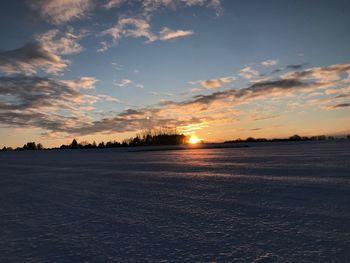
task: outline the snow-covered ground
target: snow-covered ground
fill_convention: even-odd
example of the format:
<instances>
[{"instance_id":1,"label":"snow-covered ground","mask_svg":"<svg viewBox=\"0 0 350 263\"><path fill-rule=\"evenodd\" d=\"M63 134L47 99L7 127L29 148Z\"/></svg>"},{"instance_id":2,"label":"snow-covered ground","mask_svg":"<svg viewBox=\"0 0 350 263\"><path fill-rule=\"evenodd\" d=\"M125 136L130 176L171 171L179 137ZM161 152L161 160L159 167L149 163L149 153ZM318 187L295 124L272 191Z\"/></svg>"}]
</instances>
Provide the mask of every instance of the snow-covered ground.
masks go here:
<instances>
[{"instance_id":1,"label":"snow-covered ground","mask_svg":"<svg viewBox=\"0 0 350 263\"><path fill-rule=\"evenodd\" d=\"M257 144L247 148L193 149L174 151L142 151L132 152L128 149L80 150L22 152L0 152L0 262L214 262L350 262L350 142L344 142L276 143Z\"/></svg>"}]
</instances>

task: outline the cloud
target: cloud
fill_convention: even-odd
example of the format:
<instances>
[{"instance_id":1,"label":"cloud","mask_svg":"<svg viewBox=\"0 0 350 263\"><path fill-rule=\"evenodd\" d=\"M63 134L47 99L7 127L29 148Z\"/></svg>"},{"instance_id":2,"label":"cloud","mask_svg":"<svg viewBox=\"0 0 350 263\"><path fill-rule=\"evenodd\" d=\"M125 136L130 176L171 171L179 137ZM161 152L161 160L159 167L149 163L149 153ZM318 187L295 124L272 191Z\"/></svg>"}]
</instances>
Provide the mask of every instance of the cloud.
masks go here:
<instances>
[{"instance_id":1,"label":"cloud","mask_svg":"<svg viewBox=\"0 0 350 263\"><path fill-rule=\"evenodd\" d=\"M132 82L133 84L133 81L128 79L123 79L119 82L117 82L115 81L114 85L120 87L124 87L130 85Z\"/></svg>"},{"instance_id":2,"label":"cloud","mask_svg":"<svg viewBox=\"0 0 350 263\"><path fill-rule=\"evenodd\" d=\"M123 69L123 65L120 64L115 62L112 62L111 64L115 70L122 70Z\"/></svg>"},{"instance_id":3,"label":"cloud","mask_svg":"<svg viewBox=\"0 0 350 263\"><path fill-rule=\"evenodd\" d=\"M267 60L262 62L261 61L261 65L267 67L273 66L278 64L278 60Z\"/></svg>"},{"instance_id":4,"label":"cloud","mask_svg":"<svg viewBox=\"0 0 350 263\"><path fill-rule=\"evenodd\" d=\"M317 88L317 84L304 83L295 79L289 80L278 80L252 84L248 88L240 89L231 89L206 95L202 95L194 96L191 100L177 102L171 101L164 101L157 105L150 106L139 110L130 109L126 112L122 112L113 117L109 117L92 123L86 127L77 129L72 132L84 135L103 131L112 133L115 132L136 131L145 128L149 128L161 126L175 126L182 130L187 130L192 124L195 127L201 127L211 122L220 121L235 121L232 107L236 107L243 101L265 98L271 96L283 96L287 92L292 92L298 90Z\"/></svg>"},{"instance_id":5,"label":"cloud","mask_svg":"<svg viewBox=\"0 0 350 263\"><path fill-rule=\"evenodd\" d=\"M109 95L101 94L100 93L97 97L106 101L110 102L119 103L120 101L120 100L116 98Z\"/></svg>"},{"instance_id":6,"label":"cloud","mask_svg":"<svg viewBox=\"0 0 350 263\"><path fill-rule=\"evenodd\" d=\"M58 55L53 52L40 42L36 42L27 44L22 47L12 50L4 51L0 51L0 71L6 74L32 74L36 73L38 69L40 69L48 73L57 73L69 66L69 60L64 60Z\"/></svg>"},{"instance_id":7,"label":"cloud","mask_svg":"<svg viewBox=\"0 0 350 263\"><path fill-rule=\"evenodd\" d=\"M252 67L248 66L246 67L241 70L239 75L243 77L244 78L248 79L252 79L260 75L260 74L256 69L255 71Z\"/></svg>"},{"instance_id":8,"label":"cloud","mask_svg":"<svg viewBox=\"0 0 350 263\"><path fill-rule=\"evenodd\" d=\"M350 94L345 92L343 93L328 93L328 88L324 93L328 95L338 94L340 95L334 96L328 96L309 100L310 103L320 106L321 108L330 110L345 107L347 107L347 101L350 96ZM339 89L344 91L349 88L344 88L346 89ZM333 104L337 103L336 104L336 105Z\"/></svg>"},{"instance_id":9,"label":"cloud","mask_svg":"<svg viewBox=\"0 0 350 263\"><path fill-rule=\"evenodd\" d=\"M125 3L132 5L136 5L140 6L140 11L132 16L130 17L121 16L115 25L102 31L101 36L108 36L112 37L112 42L102 41L100 43L101 47L96 50L99 52L103 52L116 45L120 39L125 37L144 38L146 39L146 43L150 43L158 40L163 41L171 40L176 38L188 36L193 34L193 30L173 29L165 27L159 32L154 34L151 30L151 18L154 12L160 9L165 8L176 9L182 7L204 6L206 7L215 9L219 14L221 7L221 0L140 0L132 2L133 1L119 0L107 0L103 5L104 8L109 9L116 7L120 7Z\"/></svg>"},{"instance_id":10,"label":"cloud","mask_svg":"<svg viewBox=\"0 0 350 263\"><path fill-rule=\"evenodd\" d=\"M126 0L107 0L105 4L103 6L104 8L109 9L117 7L119 7L126 2L128 1Z\"/></svg>"},{"instance_id":11,"label":"cloud","mask_svg":"<svg viewBox=\"0 0 350 263\"><path fill-rule=\"evenodd\" d=\"M201 105L203 108L215 102L229 101L238 104L243 102L245 103L251 100L269 97L285 97L286 95L290 95L296 92L306 92L314 90L336 87L343 84L347 84L347 82L342 83L342 74L347 74L349 79L350 71L350 64L335 64L325 67L318 67L312 68L299 72L294 72L283 75L281 79L263 81L251 84L249 87L240 89L233 88L223 91L215 92L208 95L198 95L189 100L180 102L175 102L169 101L164 103L164 105L171 105L188 106Z\"/></svg>"},{"instance_id":12,"label":"cloud","mask_svg":"<svg viewBox=\"0 0 350 263\"><path fill-rule=\"evenodd\" d=\"M303 64L294 64L288 65L287 64L286 69L293 70L300 70L304 68L307 64L305 63L301 63Z\"/></svg>"},{"instance_id":13,"label":"cloud","mask_svg":"<svg viewBox=\"0 0 350 263\"><path fill-rule=\"evenodd\" d=\"M149 94L156 96L164 96L171 97L175 95L172 93L166 92L162 92L150 91Z\"/></svg>"},{"instance_id":14,"label":"cloud","mask_svg":"<svg viewBox=\"0 0 350 263\"><path fill-rule=\"evenodd\" d=\"M307 64L308 63L304 63L300 64L293 64L287 65L287 66L283 68L279 68L272 71L271 73L273 74L277 73L281 73L283 71L290 70L294 71L298 70L302 70Z\"/></svg>"},{"instance_id":15,"label":"cloud","mask_svg":"<svg viewBox=\"0 0 350 263\"><path fill-rule=\"evenodd\" d=\"M95 85L98 80L96 78L92 77L81 77L81 78L74 80L61 80L61 82L65 84L69 87L73 89L79 89L77 88L87 89L91 89L95 88Z\"/></svg>"},{"instance_id":16,"label":"cloud","mask_svg":"<svg viewBox=\"0 0 350 263\"><path fill-rule=\"evenodd\" d=\"M193 105L197 104L207 106L216 101L228 100L232 101L236 100L237 105L239 101L244 101L263 97L270 96L276 96L284 94L288 92L292 92L295 90L308 89L316 87L319 83L305 83L300 81L296 79L288 79L283 80L278 80L261 82L252 84L247 88L238 89L234 88L223 91L216 92L209 95L200 95L194 96L192 100L184 101L179 103L171 102L167 102L167 104L189 105Z\"/></svg>"},{"instance_id":17,"label":"cloud","mask_svg":"<svg viewBox=\"0 0 350 263\"><path fill-rule=\"evenodd\" d=\"M40 15L50 22L54 24L63 24L75 19L80 19L86 17L91 10L92 10L94 5L92 0L34 0L30 2L30 5L33 9L39 11Z\"/></svg>"},{"instance_id":18,"label":"cloud","mask_svg":"<svg viewBox=\"0 0 350 263\"><path fill-rule=\"evenodd\" d=\"M279 117L278 115L271 115L259 116L253 115L252 118L254 121L261 121L265 120L272 119Z\"/></svg>"},{"instance_id":19,"label":"cloud","mask_svg":"<svg viewBox=\"0 0 350 263\"><path fill-rule=\"evenodd\" d=\"M134 37L136 38L143 37L147 39L147 42L152 42L156 40L157 38L154 34L150 32L150 26L149 22L143 19L131 18L123 18L118 21L118 25L120 28L120 30L125 37ZM117 30L119 31L119 27Z\"/></svg>"},{"instance_id":20,"label":"cloud","mask_svg":"<svg viewBox=\"0 0 350 263\"><path fill-rule=\"evenodd\" d=\"M212 79L196 81L195 82L191 81L188 83L194 85L196 84L199 84L206 89L214 89L222 87L225 84L233 82L236 78L232 76L226 76L228 77L223 77ZM195 90L197 91L201 90L199 89L200 90Z\"/></svg>"},{"instance_id":21,"label":"cloud","mask_svg":"<svg viewBox=\"0 0 350 263\"><path fill-rule=\"evenodd\" d=\"M283 75L282 78L296 78L306 80L318 79L320 81L325 83L329 82L331 83L335 81L340 81L341 79L341 73L347 73L348 75L348 79L350 80L349 74L350 70L350 64L336 64L325 67L316 67L296 72L291 72Z\"/></svg>"},{"instance_id":22,"label":"cloud","mask_svg":"<svg viewBox=\"0 0 350 263\"><path fill-rule=\"evenodd\" d=\"M340 103L342 104L338 104L331 106L332 109L336 109L350 107L350 103Z\"/></svg>"},{"instance_id":23,"label":"cloud","mask_svg":"<svg viewBox=\"0 0 350 263\"><path fill-rule=\"evenodd\" d=\"M49 73L56 74L69 66L70 61L61 57L63 55L75 54L80 53L83 49L81 45L77 42L86 35L84 31L76 32L73 28L69 27L64 31L60 31L57 29L50 30L44 33L35 35L34 41L14 50L0 51L0 72L7 74L23 74L30 75L35 74L39 70Z\"/></svg>"},{"instance_id":24,"label":"cloud","mask_svg":"<svg viewBox=\"0 0 350 263\"><path fill-rule=\"evenodd\" d=\"M119 19L117 23L112 27L103 31L100 36L108 36L112 37L113 43L101 42L101 47L97 50L100 52L104 52L109 48L117 44L120 39L128 37L139 38L146 38L146 43L150 43L155 41L160 40L164 41L187 36L188 36L194 33L188 30L173 30L169 28L165 27L158 34L152 33L150 23L147 19L130 17L125 19L125 17Z\"/></svg>"},{"instance_id":25,"label":"cloud","mask_svg":"<svg viewBox=\"0 0 350 263\"><path fill-rule=\"evenodd\" d=\"M10 77L0 77L0 122L2 126L19 127L34 127L56 132L66 132L67 128L77 125L86 125L91 119L79 108L94 104L98 99L97 97L83 93L79 90L92 88L97 81L90 77L84 77L74 80L56 80L58 79L30 76L18 75Z\"/></svg>"},{"instance_id":26,"label":"cloud","mask_svg":"<svg viewBox=\"0 0 350 263\"><path fill-rule=\"evenodd\" d=\"M139 131L145 129L150 129L158 127L182 127L183 129L192 127L192 130L196 125L200 126L207 121L204 119L194 117L176 118L168 118L160 116L157 112L157 110L150 110L146 109L134 110L129 109L120 113L114 117L109 117L96 121L94 121L87 125L70 129L70 133L80 135L80 136L85 135L93 134L102 132L107 134L113 133L134 132Z\"/></svg>"},{"instance_id":27,"label":"cloud","mask_svg":"<svg viewBox=\"0 0 350 263\"><path fill-rule=\"evenodd\" d=\"M215 9L219 14L221 10L221 1L219 0L144 0L142 1L143 11L146 16L150 16L151 14L159 9L164 8L170 8L175 10L176 9L182 7L204 6Z\"/></svg>"},{"instance_id":28,"label":"cloud","mask_svg":"<svg viewBox=\"0 0 350 263\"><path fill-rule=\"evenodd\" d=\"M66 31L60 31L57 29L53 29L41 34L36 35L35 40L40 43L48 50L56 54L63 55L77 54L83 51L83 47L77 42L82 39L88 33L85 31L77 31L72 27L67 27Z\"/></svg>"},{"instance_id":29,"label":"cloud","mask_svg":"<svg viewBox=\"0 0 350 263\"><path fill-rule=\"evenodd\" d=\"M138 18L120 18L117 23L112 27L103 31L100 35L104 36L108 35L111 36L113 41L111 45L106 42L101 42L102 47L97 51L103 52L112 46L117 44L120 39L124 37L133 37L137 38L142 37L146 38L148 43L156 40L157 36L150 32L150 25L148 21L144 19Z\"/></svg>"},{"instance_id":30,"label":"cloud","mask_svg":"<svg viewBox=\"0 0 350 263\"><path fill-rule=\"evenodd\" d=\"M177 38L182 37L188 36L193 34L193 31L187 30L171 30L170 28L164 27L159 33L159 40L169 40Z\"/></svg>"},{"instance_id":31,"label":"cloud","mask_svg":"<svg viewBox=\"0 0 350 263\"><path fill-rule=\"evenodd\" d=\"M93 119L84 111L89 109L96 102L100 100L114 100L107 96L101 95L94 96L82 93L87 89L93 87L97 80L93 78L85 77L74 80L59 80L55 79L23 76L13 77L0 77L0 121L3 126L19 127L28 126L40 128L48 131L78 135L84 135L97 133L134 132L144 129L165 126L178 127L180 131L189 131L205 127L210 124L236 122L240 114L244 114L237 107L254 101L271 99L275 101L288 96L299 96L308 99L304 94L325 91L329 89L338 89L345 92L348 85L350 70L350 64L336 64L325 67L310 68L288 76L284 75L277 79L252 83L244 88L232 88L207 95L197 95L185 100L175 101L167 100L146 107L129 109L101 119ZM326 102L336 104L329 106L329 109L339 109L349 107L350 103L342 100L348 98L346 93L331 93L339 95ZM277 117L272 110L259 117L254 117L256 121ZM333 103L336 98L337 103Z\"/></svg>"}]
</instances>

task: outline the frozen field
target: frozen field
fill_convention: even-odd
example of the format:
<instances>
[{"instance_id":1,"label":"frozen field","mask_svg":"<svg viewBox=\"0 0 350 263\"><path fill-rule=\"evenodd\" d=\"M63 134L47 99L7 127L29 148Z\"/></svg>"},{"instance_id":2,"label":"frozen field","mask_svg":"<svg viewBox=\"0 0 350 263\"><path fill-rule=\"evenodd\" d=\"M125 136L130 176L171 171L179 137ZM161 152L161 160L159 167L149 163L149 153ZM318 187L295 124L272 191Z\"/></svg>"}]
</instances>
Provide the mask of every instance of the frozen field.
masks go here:
<instances>
[{"instance_id":1,"label":"frozen field","mask_svg":"<svg viewBox=\"0 0 350 263\"><path fill-rule=\"evenodd\" d=\"M172 151L153 151L127 152L131 149L79 150L22 152L0 152L0 262L224 262L350 262L350 142L311 142L311 143L261 144L247 148L199 149Z\"/></svg>"}]
</instances>

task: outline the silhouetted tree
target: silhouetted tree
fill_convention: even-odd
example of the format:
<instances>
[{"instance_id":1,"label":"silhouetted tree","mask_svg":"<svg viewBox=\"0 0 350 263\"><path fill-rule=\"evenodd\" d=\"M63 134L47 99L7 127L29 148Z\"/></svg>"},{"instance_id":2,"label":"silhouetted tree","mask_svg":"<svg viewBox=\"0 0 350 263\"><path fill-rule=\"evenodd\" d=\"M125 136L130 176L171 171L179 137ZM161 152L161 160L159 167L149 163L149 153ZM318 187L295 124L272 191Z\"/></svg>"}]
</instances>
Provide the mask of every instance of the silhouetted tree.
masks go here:
<instances>
[{"instance_id":1,"label":"silhouetted tree","mask_svg":"<svg viewBox=\"0 0 350 263\"><path fill-rule=\"evenodd\" d=\"M79 145L78 144L77 140L75 139L74 138L70 146L70 147L74 149L77 149Z\"/></svg>"},{"instance_id":2,"label":"silhouetted tree","mask_svg":"<svg viewBox=\"0 0 350 263\"><path fill-rule=\"evenodd\" d=\"M37 146L35 142L29 142L25 144L22 149L25 150L37 150Z\"/></svg>"},{"instance_id":3,"label":"silhouetted tree","mask_svg":"<svg viewBox=\"0 0 350 263\"><path fill-rule=\"evenodd\" d=\"M249 137L245 140L248 142L252 142L256 141L255 138L251 137Z\"/></svg>"},{"instance_id":4,"label":"silhouetted tree","mask_svg":"<svg viewBox=\"0 0 350 263\"><path fill-rule=\"evenodd\" d=\"M300 141L301 139L301 137L300 136L296 134L296 135L291 136L289 139L292 141Z\"/></svg>"}]
</instances>

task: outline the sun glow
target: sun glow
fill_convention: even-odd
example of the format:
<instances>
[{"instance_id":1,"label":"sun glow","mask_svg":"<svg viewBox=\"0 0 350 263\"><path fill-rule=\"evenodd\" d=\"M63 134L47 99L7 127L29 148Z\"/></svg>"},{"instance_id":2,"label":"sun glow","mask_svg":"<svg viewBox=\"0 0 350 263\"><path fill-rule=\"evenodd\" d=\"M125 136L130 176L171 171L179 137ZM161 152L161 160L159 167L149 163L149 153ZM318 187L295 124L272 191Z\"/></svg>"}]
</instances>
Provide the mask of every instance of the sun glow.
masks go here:
<instances>
[{"instance_id":1,"label":"sun glow","mask_svg":"<svg viewBox=\"0 0 350 263\"><path fill-rule=\"evenodd\" d=\"M197 136L193 135L192 134L189 140L189 143L192 144L196 144L200 142L200 140Z\"/></svg>"}]
</instances>

